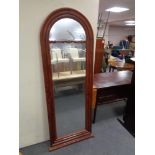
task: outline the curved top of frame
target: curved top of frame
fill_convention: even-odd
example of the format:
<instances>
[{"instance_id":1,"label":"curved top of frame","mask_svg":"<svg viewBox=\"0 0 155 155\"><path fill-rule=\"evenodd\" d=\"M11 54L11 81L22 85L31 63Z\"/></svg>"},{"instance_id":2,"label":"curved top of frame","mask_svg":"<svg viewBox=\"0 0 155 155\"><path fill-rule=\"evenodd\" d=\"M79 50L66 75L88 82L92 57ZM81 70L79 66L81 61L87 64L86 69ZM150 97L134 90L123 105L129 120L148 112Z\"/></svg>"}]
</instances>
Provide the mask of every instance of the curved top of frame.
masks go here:
<instances>
[{"instance_id":1,"label":"curved top of frame","mask_svg":"<svg viewBox=\"0 0 155 155\"><path fill-rule=\"evenodd\" d=\"M79 22L83 27L86 33L86 36L88 40L93 40L93 33L90 22L88 20L85 16L78 11L70 8L62 8L58 9L49 14L44 22L44 23L41 29L41 39L42 37L48 39L50 38L48 38L50 30L54 23L58 21L59 19L66 18L70 18L75 20Z\"/></svg>"}]
</instances>

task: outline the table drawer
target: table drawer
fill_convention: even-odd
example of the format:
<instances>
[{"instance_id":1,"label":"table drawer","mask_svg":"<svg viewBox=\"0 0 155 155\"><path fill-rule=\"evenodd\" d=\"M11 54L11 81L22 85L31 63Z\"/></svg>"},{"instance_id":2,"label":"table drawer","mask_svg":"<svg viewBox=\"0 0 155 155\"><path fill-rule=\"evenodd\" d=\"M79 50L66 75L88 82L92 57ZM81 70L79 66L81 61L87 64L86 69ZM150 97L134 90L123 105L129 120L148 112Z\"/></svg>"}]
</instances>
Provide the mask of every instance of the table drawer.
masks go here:
<instances>
[{"instance_id":1,"label":"table drawer","mask_svg":"<svg viewBox=\"0 0 155 155\"><path fill-rule=\"evenodd\" d=\"M116 100L120 99L127 98L129 93L129 86L124 86L120 87L112 88L97 90L97 104L101 104L105 102L110 102L108 101Z\"/></svg>"}]
</instances>

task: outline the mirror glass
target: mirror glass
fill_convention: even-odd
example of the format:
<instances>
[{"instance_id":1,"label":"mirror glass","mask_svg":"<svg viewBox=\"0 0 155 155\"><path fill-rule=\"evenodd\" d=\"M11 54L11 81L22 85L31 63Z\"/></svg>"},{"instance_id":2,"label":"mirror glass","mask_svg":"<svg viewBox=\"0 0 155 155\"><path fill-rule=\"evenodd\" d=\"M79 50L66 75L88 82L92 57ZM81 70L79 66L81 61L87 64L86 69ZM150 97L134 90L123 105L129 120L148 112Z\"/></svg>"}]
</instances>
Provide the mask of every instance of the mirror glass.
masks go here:
<instances>
[{"instance_id":1,"label":"mirror glass","mask_svg":"<svg viewBox=\"0 0 155 155\"><path fill-rule=\"evenodd\" d=\"M56 123L57 133L58 137L67 134L74 132L81 129L85 129L85 90L86 68L86 37L85 32L81 24L74 20L69 18L64 18L57 21L52 27L50 31L49 38L50 53L51 59L51 64L53 84L54 99L56 118Z\"/></svg>"}]
</instances>

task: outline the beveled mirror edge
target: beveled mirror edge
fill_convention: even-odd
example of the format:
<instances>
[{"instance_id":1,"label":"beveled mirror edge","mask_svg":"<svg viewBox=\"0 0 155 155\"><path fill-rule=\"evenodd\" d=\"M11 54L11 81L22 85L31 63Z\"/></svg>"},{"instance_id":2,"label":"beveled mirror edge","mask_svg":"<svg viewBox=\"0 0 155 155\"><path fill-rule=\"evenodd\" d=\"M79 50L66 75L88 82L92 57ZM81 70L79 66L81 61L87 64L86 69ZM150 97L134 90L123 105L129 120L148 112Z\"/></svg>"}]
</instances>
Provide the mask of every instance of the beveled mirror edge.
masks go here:
<instances>
[{"instance_id":1,"label":"beveled mirror edge","mask_svg":"<svg viewBox=\"0 0 155 155\"><path fill-rule=\"evenodd\" d=\"M69 8L63 8L56 10L49 15L44 22L42 28L41 27L40 38L41 48L42 58L44 77L45 88L46 96L46 100L48 115L49 130L50 136L50 145L49 151L50 151L69 145L91 137L93 137L91 133L91 104L92 100L93 78L93 42L94 44L93 32L90 24L86 17L79 12L79 11ZM86 91L87 89L86 93L85 114L85 129L74 132L68 135L64 136L60 138L57 138L56 124L55 115L55 110L53 88L52 74L51 67L49 47L49 33L52 26L55 22L63 18L70 18L75 20L79 22L83 27L85 31L86 35Z\"/></svg>"}]
</instances>

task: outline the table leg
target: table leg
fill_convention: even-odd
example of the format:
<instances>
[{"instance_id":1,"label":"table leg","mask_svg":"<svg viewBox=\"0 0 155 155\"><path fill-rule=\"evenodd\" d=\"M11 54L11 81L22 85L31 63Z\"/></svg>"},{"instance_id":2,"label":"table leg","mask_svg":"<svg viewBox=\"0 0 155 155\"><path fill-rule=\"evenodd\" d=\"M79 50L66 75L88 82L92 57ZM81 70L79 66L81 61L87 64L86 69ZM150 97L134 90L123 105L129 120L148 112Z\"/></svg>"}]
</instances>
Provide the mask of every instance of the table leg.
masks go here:
<instances>
[{"instance_id":1,"label":"table leg","mask_svg":"<svg viewBox=\"0 0 155 155\"><path fill-rule=\"evenodd\" d=\"M93 123L95 123L96 117L97 108L97 104L96 104L94 109L93 118Z\"/></svg>"},{"instance_id":2,"label":"table leg","mask_svg":"<svg viewBox=\"0 0 155 155\"><path fill-rule=\"evenodd\" d=\"M111 72L111 64L109 67L109 72Z\"/></svg>"},{"instance_id":3,"label":"table leg","mask_svg":"<svg viewBox=\"0 0 155 155\"><path fill-rule=\"evenodd\" d=\"M93 88L93 94L92 101L93 115L93 123L95 123L96 114L97 106L96 98L97 96L97 89Z\"/></svg>"}]
</instances>

